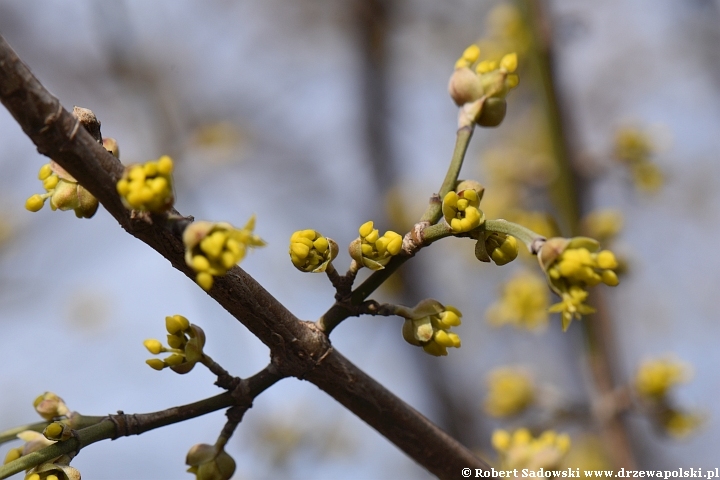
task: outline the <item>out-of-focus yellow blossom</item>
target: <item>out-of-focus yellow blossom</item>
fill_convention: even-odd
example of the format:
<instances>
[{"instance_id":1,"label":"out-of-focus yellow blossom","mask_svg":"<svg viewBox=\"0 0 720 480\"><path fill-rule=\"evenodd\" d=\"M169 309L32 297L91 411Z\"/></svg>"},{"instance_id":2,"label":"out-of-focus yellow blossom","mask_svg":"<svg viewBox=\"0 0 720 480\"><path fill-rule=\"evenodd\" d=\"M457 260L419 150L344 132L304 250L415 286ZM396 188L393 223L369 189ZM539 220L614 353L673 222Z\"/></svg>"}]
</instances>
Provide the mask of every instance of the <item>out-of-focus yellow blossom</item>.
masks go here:
<instances>
[{"instance_id":1,"label":"out-of-focus yellow blossom","mask_svg":"<svg viewBox=\"0 0 720 480\"><path fill-rule=\"evenodd\" d=\"M187 472L195 474L197 480L229 480L232 476L236 468L236 464L233 458L225 452L224 447L225 441L220 440L215 445L201 444L194 445L189 451L186 457L186 464L190 466Z\"/></svg>"},{"instance_id":2,"label":"out-of-focus yellow blossom","mask_svg":"<svg viewBox=\"0 0 720 480\"><path fill-rule=\"evenodd\" d=\"M456 104L460 107L459 126L469 126L475 124L482 126L490 127L499 125L505 117L507 106L505 98L510 89L516 87L519 81L518 76L514 73L517 68L517 53L511 53L504 55L499 62L487 61L479 61L480 51L478 45L470 45L455 64L455 70L450 79L448 88L450 95Z\"/></svg>"},{"instance_id":3,"label":"out-of-focus yellow blossom","mask_svg":"<svg viewBox=\"0 0 720 480\"><path fill-rule=\"evenodd\" d=\"M143 342L148 351L153 354L168 353L172 354L164 359L153 358L146 361L149 366L157 371L168 367L178 374L185 374L192 370L197 362L201 361L204 355L203 350L206 340L204 331L196 325L192 324L184 317L180 315L166 316L167 341L170 348L164 346L158 339L148 339Z\"/></svg>"},{"instance_id":4,"label":"out-of-focus yellow blossom","mask_svg":"<svg viewBox=\"0 0 720 480\"><path fill-rule=\"evenodd\" d=\"M624 219L622 214L619 210L611 209L603 209L590 212L582 219L582 228L585 235L592 238L596 239L601 243L607 243L613 240L623 228Z\"/></svg>"},{"instance_id":5,"label":"out-of-focus yellow blossom","mask_svg":"<svg viewBox=\"0 0 720 480\"><path fill-rule=\"evenodd\" d=\"M480 226L484 220L484 215L479 209L480 198L477 191L473 189L468 189L458 192L450 191L445 196L442 203L442 210L444 218L454 233L462 233L471 231Z\"/></svg>"},{"instance_id":6,"label":"out-of-focus yellow blossom","mask_svg":"<svg viewBox=\"0 0 720 480\"><path fill-rule=\"evenodd\" d=\"M531 187L546 187L557 177L557 167L551 155L542 151L538 152L538 145L527 145L525 146L507 146L490 148L483 151L481 155L482 161L492 184L518 184Z\"/></svg>"},{"instance_id":7,"label":"out-of-focus yellow blossom","mask_svg":"<svg viewBox=\"0 0 720 480\"><path fill-rule=\"evenodd\" d=\"M152 160L142 164L133 165L126 168L122 178L117 183L116 188L124 204L128 209L158 213L163 213L172 208L174 200L172 174L174 166L171 158L166 155L156 160Z\"/></svg>"},{"instance_id":8,"label":"out-of-focus yellow blossom","mask_svg":"<svg viewBox=\"0 0 720 480\"><path fill-rule=\"evenodd\" d=\"M531 378L521 370L507 367L493 369L489 374L486 381L488 392L484 404L484 409L487 414L494 417L501 418L516 415L522 412L534 401L535 393Z\"/></svg>"},{"instance_id":9,"label":"out-of-focus yellow blossom","mask_svg":"<svg viewBox=\"0 0 720 480\"><path fill-rule=\"evenodd\" d=\"M669 357L667 358L653 359L642 362L635 376L635 388L640 395L651 399L659 399L665 396L671 388L681 383L687 382L691 376L691 370L689 365Z\"/></svg>"},{"instance_id":10,"label":"out-of-focus yellow blossom","mask_svg":"<svg viewBox=\"0 0 720 480\"><path fill-rule=\"evenodd\" d=\"M547 325L548 317L547 309L549 304L547 286L546 282L541 278L528 272L523 272L513 277L503 286L500 299L487 310L486 317L493 326L501 326L507 324L520 328L531 330L542 328Z\"/></svg>"},{"instance_id":11,"label":"out-of-focus yellow blossom","mask_svg":"<svg viewBox=\"0 0 720 480\"><path fill-rule=\"evenodd\" d=\"M651 193L657 191L663 184L664 180L662 172L652 160L652 156L656 153L656 149L649 134L636 127L629 126L618 129L615 139L615 159L627 165L630 170L637 189Z\"/></svg>"},{"instance_id":12,"label":"out-of-focus yellow blossom","mask_svg":"<svg viewBox=\"0 0 720 480\"><path fill-rule=\"evenodd\" d=\"M56 442L46 438L43 434L33 431L27 430L17 434L17 437L25 442L23 445L12 449L8 451L4 460L4 465L19 458L42 449L47 446L54 444Z\"/></svg>"},{"instance_id":13,"label":"out-of-focus yellow blossom","mask_svg":"<svg viewBox=\"0 0 720 480\"><path fill-rule=\"evenodd\" d=\"M185 261L196 273L196 282L206 291L210 290L214 282L214 277L224 275L235 265L244 259L248 248L265 246L265 242L258 236L253 233L256 219L253 215L244 227L238 229L225 222L218 222L198 221L189 225L183 233L183 242L185 246Z\"/></svg>"},{"instance_id":14,"label":"out-of-focus yellow blossom","mask_svg":"<svg viewBox=\"0 0 720 480\"><path fill-rule=\"evenodd\" d=\"M522 15L518 8L514 5L506 3L500 3L494 7L486 17L486 29L489 35L480 42L481 48L488 53L491 58L500 56L502 52L511 51L516 51L522 53L526 52L531 42L531 33L523 20Z\"/></svg>"},{"instance_id":15,"label":"out-of-focus yellow blossom","mask_svg":"<svg viewBox=\"0 0 720 480\"><path fill-rule=\"evenodd\" d=\"M496 430L492 436L492 446L498 452L502 469L521 469L526 468L531 470L548 469L556 468L570 449L570 437L566 434L558 434L551 430L545 431L539 437L534 438L528 429L520 428L513 433L503 430Z\"/></svg>"},{"instance_id":16,"label":"out-of-focus yellow blossom","mask_svg":"<svg viewBox=\"0 0 720 480\"><path fill-rule=\"evenodd\" d=\"M301 271L316 273L324 272L338 254L338 246L332 239L324 237L319 232L309 229L294 232L291 237L289 252L293 265Z\"/></svg>"},{"instance_id":17,"label":"out-of-focus yellow blossom","mask_svg":"<svg viewBox=\"0 0 720 480\"><path fill-rule=\"evenodd\" d=\"M660 423L667 434L677 439L685 438L696 431L703 424L703 416L697 413L670 408L664 411L660 418Z\"/></svg>"},{"instance_id":18,"label":"out-of-focus yellow blossom","mask_svg":"<svg viewBox=\"0 0 720 480\"><path fill-rule=\"evenodd\" d=\"M396 313L406 318L402 330L403 338L409 343L416 346L421 346L426 353L436 356L446 356L448 347L460 348L461 344L459 336L455 333L450 331L452 327L460 325L462 315L459 310L451 306L444 306L438 301L431 299L427 299L418 303L414 308L398 307Z\"/></svg>"},{"instance_id":19,"label":"out-of-focus yellow blossom","mask_svg":"<svg viewBox=\"0 0 720 480\"><path fill-rule=\"evenodd\" d=\"M34 400L33 405L39 415L45 420L50 421L58 417L67 416L70 412L62 398L52 392L46 392L39 396Z\"/></svg>"},{"instance_id":20,"label":"out-of-focus yellow blossom","mask_svg":"<svg viewBox=\"0 0 720 480\"><path fill-rule=\"evenodd\" d=\"M563 332L567 329L573 319L581 319L582 315L593 313L594 309L585 303L588 295L587 289L601 283L611 286L616 286L619 282L614 270L618 265L614 255L609 249L600 251L599 242L586 237L577 237L570 239L555 237L546 241L538 253L539 262L545 273L551 289L561 297L561 301L551 306L549 312L561 313Z\"/></svg>"},{"instance_id":21,"label":"out-of-focus yellow blossom","mask_svg":"<svg viewBox=\"0 0 720 480\"><path fill-rule=\"evenodd\" d=\"M381 270L390 260L394 256L401 252L403 239L401 235L392 231L386 231L384 235L380 236L378 230L373 228L373 221L368 221L359 228L359 237L350 244L349 249L349 254L357 263L360 267L364 266L372 270Z\"/></svg>"},{"instance_id":22,"label":"out-of-focus yellow blossom","mask_svg":"<svg viewBox=\"0 0 720 480\"><path fill-rule=\"evenodd\" d=\"M74 178L55 162L51 160L48 164L43 165L39 171L38 177L43 183L43 188L47 190L45 194L35 194L28 198L25 205L26 209L33 212L39 211L44 205L45 201L50 200L50 206L53 211L59 209L63 211L68 210L73 210L78 218L91 218L97 210L99 203L93 195L78 183Z\"/></svg>"},{"instance_id":23,"label":"out-of-focus yellow blossom","mask_svg":"<svg viewBox=\"0 0 720 480\"><path fill-rule=\"evenodd\" d=\"M581 478L585 478L584 471L598 470L611 470L612 466L604 450L603 443L598 436L586 435L578 439L573 439L572 443L572 447L561 463L560 469L565 469L570 468L574 470L579 467Z\"/></svg>"}]
</instances>

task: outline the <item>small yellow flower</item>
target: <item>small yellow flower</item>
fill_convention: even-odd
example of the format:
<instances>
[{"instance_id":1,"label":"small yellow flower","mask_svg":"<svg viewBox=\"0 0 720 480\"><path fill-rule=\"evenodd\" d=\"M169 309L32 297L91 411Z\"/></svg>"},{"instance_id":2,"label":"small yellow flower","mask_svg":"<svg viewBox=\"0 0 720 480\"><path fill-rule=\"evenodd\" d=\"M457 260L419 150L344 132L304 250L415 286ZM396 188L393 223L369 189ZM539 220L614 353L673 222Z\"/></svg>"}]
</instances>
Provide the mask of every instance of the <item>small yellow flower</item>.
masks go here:
<instances>
[{"instance_id":1,"label":"small yellow flower","mask_svg":"<svg viewBox=\"0 0 720 480\"><path fill-rule=\"evenodd\" d=\"M38 177L47 193L33 195L27 199L25 206L28 211L38 212L49 198L51 210L73 210L78 218L91 218L97 210L99 204L96 198L82 186L78 184L76 180L59 165L52 160L47 164L43 165L38 173Z\"/></svg>"},{"instance_id":2,"label":"small yellow flower","mask_svg":"<svg viewBox=\"0 0 720 480\"><path fill-rule=\"evenodd\" d=\"M480 226L484 220L484 215L479 209L480 197L475 189L467 189L459 192L450 191L445 196L442 203L442 210L444 218L454 233L462 233L471 231Z\"/></svg>"},{"instance_id":3,"label":"small yellow flower","mask_svg":"<svg viewBox=\"0 0 720 480\"><path fill-rule=\"evenodd\" d=\"M229 480L232 476L236 468L236 464L232 457L225 452L219 441L216 445L200 444L194 445L189 451L186 458L186 464L190 466L187 471L196 475L196 480Z\"/></svg>"},{"instance_id":4,"label":"small yellow flower","mask_svg":"<svg viewBox=\"0 0 720 480\"><path fill-rule=\"evenodd\" d=\"M338 253L338 246L332 239L324 237L318 232L314 230L301 230L293 233L290 240L290 245L289 252L293 265L301 271L316 273L324 272Z\"/></svg>"},{"instance_id":5,"label":"small yellow flower","mask_svg":"<svg viewBox=\"0 0 720 480\"><path fill-rule=\"evenodd\" d=\"M201 328L191 323L184 317L180 315L166 316L166 324L168 347L163 346L159 340L153 339L147 339L142 343L151 354L172 353L163 360L155 358L145 361L149 366L157 371L168 367L177 373L184 374L192 370L197 362L201 361L204 355L203 350L206 340L204 332Z\"/></svg>"},{"instance_id":6,"label":"small yellow flower","mask_svg":"<svg viewBox=\"0 0 720 480\"><path fill-rule=\"evenodd\" d=\"M46 392L39 396L34 400L33 405L36 410L41 417L48 421L50 421L58 417L67 416L70 412L62 398L51 392Z\"/></svg>"},{"instance_id":7,"label":"small yellow flower","mask_svg":"<svg viewBox=\"0 0 720 480\"><path fill-rule=\"evenodd\" d=\"M185 255L186 262L196 273L196 282L206 291L210 290L214 282L214 277L224 275L235 265L244 259L248 248L265 246L265 242L258 236L253 233L255 222L254 215L243 228L238 229L225 222L216 223L204 221L194 222L186 228L183 234L183 242L186 248Z\"/></svg>"},{"instance_id":8,"label":"small yellow flower","mask_svg":"<svg viewBox=\"0 0 720 480\"><path fill-rule=\"evenodd\" d=\"M593 313L594 309L585 303L588 295L587 289L602 283L611 286L616 286L619 282L617 275L614 271L618 264L613 253L608 250L600 251L599 243L591 238L583 237L577 237L570 239L555 237L547 240L538 253L539 262L545 273L551 289L561 297L561 302L552 305L549 311L561 313L563 332L567 329L573 319L581 319L582 315Z\"/></svg>"},{"instance_id":9,"label":"small yellow flower","mask_svg":"<svg viewBox=\"0 0 720 480\"><path fill-rule=\"evenodd\" d=\"M606 243L614 239L623 228L623 215L619 210L611 209L594 210L583 218L582 224L584 233L589 237L597 239L601 243Z\"/></svg>"},{"instance_id":10,"label":"small yellow flower","mask_svg":"<svg viewBox=\"0 0 720 480\"><path fill-rule=\"evenodd\" d=\"M149 161L143 164L132 165L126 168L122 178L117 183L116 188L124 204L128 209L158 213L163 213L172 208L174 200L172 176L172 172L174 167L172 159L168 156L162 156L157 160Z\"/></svg>"},{"instance_id":11,"label":"small yellow flower","mask_svg":"<svg viewBox=\"0 0 720 480\"><path fill-rule=\"evenodd\" d=\"M380 236L378 230L373 228L373 221L368 221L359 228L359 237L350 244L349 249L350 256L360 267L364 266L372 270L381 270L390 261L393 256L397 255L401 252L402 248L403 237L397 233L392 231L386 231L384 235Z\"/></svg>"},{"instance_id":12,"label":"small yellow flower","mask_svg":"<svg viewBox=\"0 0 720 480\"><path fill-rule=\"evenodd\" d=\"M540 329L547 325L548 317L547 309L549 302L546 282L541 278L528 272L524 272L514 276L503 286L500 299L488 309L486 316L490 323L495 326L509 324L519 328L530 330Z\"/></svg>"},{"instance_id":13,"label":"small yellow flower","mask_svg":"<svg viewBox=\"0 0 720 480\"><path fill-rule=\"evenodd\" d=\"M519 369L507 368L498 368L491 371L487 378L488 393L484 403L484 409L487 414L494 417L500 418L512 416L520 413L526 409L534 400L535 393L531 378Z\"/></svg>"},{"instance_id":14,"label":"small yellow flower","mask_svg":"<svg viewBox=\"0 0 720 480\"><path fill-rule=\"evenodd\" d=\"M652 160L657 150L650 135L637 127L627 126L618 130L615 139L615 158L629 168L636 186L639 190L652 193L660 188L664 181L662 172Z\"/></svg>"},{"instance_id":15,"label":"small yellow flower","mask_svg":"<svg viewBox=\"0 0 720 480\"><path fill-rule=\"evenodd\" d=\"M409 343L416 346L421 346L425 352L434 356L446 356L448 347L460 348L461 344L459 336L455 333L450 331L452 327L460 325L462 314L453 306L444 306L435 300L429 299L422 301L412 309L402 307L396 313L406 318L402 330L403 337Z\"/></svg>"},{"instance_id":16,"label":"small yellow flower","mask_svg":"<svg viewBox=\"0 0 720 480\"><path fill-rule=\"evenodd\" d=\"M558 466L569 450L570 446L570 437L566 434L558 434L552 430L545 431L538 438L533 438L529 430L521 428L511 434L504 430L496 430L492 437L492 445L498 453L500 458L501 468L506 469L527 469L536 471L542 468L548 470Z\"/></svg>"},{"instance_id":17,"label":"small yellow flower","mask_svg":"<svg viewBox=\"0 0 720 480\"><path fill-rule=\"evenodd\" d=\"M677 439L685 438L695 432L703 423L703 416L693 412L683 411L675 409L667 409L661 417L661 424L668 435Z\"/></svg>"},{"instance_id":18,"label":"small yellow flower","mask_svg":"<svg viewBox=\"0 0 720 480\"><path fill-rule=\"evenodd\" d=\"M517 258L519 250L517 241L515 237L501 233L494 232L485 235L485 247L486 251L492 260L499 266L509 263Z\"/></svg>"},{"instance_id":19,"label":"small yellow flower","mask_svg":"<svg viewBox=\"0 0 720 480\"><path fill-rule=\"evenodd\" d=\"M80 480L81 476L79 471L73 467L69 466L69 463L71 459L68 455L64 455L49 462L43 463L28 470L25 476L25 480Z\"/></svg>"},{"instance_id":20,"label":"small yellow flower","mask_svg":"<svg viewBox=\"0 0 720 480\"><path fill-rule=\"evenodd\" d=\"M651 399L659 399L667 395L668 391L675 386L681 383L688 381L691 375L691 370L688 365L675 359L670 357L658 359L646 360L639 367L635 377L635 387L638 393L642 396Z\"/></svg>"}]
</instances>

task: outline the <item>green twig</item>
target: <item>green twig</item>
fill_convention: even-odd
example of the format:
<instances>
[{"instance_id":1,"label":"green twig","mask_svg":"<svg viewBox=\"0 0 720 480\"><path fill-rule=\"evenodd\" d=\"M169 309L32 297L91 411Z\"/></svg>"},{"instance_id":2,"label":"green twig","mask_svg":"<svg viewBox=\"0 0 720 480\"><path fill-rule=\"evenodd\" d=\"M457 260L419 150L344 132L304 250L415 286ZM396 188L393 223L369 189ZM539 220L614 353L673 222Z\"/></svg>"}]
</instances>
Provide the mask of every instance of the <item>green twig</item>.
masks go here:
<instances>
[{"instance_id":1,"label":"green twig","mask_svg":"<svg viewBox=\"0 0 720 480\"><path fill-rule=\"evenodd\" d=\"M439 201L432 201L421 218L420 222L428 222L434 224L441 218L441 203L446 194L454 189L463 163L466 151L473 133L473 126L466 126L458 129L455 147L451 161L445 178L438 193Z\"/></svg>"},{"instance_id":2,"label":"green twig","mask_svg":"<svg viewBox=\"0 0 720 480\"><path fill-rule=\"evenodd\" d=\"M521 225L502 219L495 220L486 220L485 225L485 231L492 232L501 233L513 236L523 242L530 253L535 254L538 252L539 248L545 240L545 237Z\"/></svg>"},{"instance_id":3,"label":"green twig","mask_svg":"<svg viewBox=\"0 0 720 480\"><path fill-rule=\"evenodd\" d=\"M75 436L19 458L0 467L0 479L4 479L14 474L41 464L63 455L75 452L91 444L102 440L118 438L122 436L138 435L147 431L183 421L236 405L246 410L252 406L252 400L283 377L275 372L274 367L269 366L253 376L245 380L245 388L240 392L226 392L197 402L152 413L128 415L121 412L105 417L86 417L100 420L93 425L78 429Z\"/></svg>"}]
</instances>

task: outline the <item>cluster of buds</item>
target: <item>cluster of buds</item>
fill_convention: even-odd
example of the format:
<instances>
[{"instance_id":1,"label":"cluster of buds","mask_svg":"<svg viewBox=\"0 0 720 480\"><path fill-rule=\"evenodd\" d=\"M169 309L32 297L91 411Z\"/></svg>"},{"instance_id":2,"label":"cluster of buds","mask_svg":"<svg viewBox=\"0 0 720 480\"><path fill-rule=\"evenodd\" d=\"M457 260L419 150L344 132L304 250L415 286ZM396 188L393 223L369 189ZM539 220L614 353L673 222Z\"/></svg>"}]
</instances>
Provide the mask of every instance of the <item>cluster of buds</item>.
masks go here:
<instances>
[{"instance_id":1,"label":"cluster of buds","mask_svg":"<svg viewBox=\"0 0 720 480\"><path fill-rule=\"evenodd\" d=\"M509 324L519 328L534 330L545 327L548 320L548 314L547 309L549 304L547 284L541 277L525 272L513 277L503 286L500 299L488 309L486 316L490 323L495 326Z\"/></svg>"},{"instance_id":2,"label":"cluster of buds","mask_svg":"<svg viewBox=\"0 0 720 480\"><path fill-rule=\"evenodd\" d=\"M393 256L397 255L401 252L403 239L401 235L393 231L386 231L384 235L380 236L378 230L373 228L373 221L368 221L359 228L359 237L352 242L349 247L349 253L351 257L360 267L364 266L372 270L380 270L384 268Z\"/></svg>"},{"instance_id":3,"label":"cluster of buds","mask_svg":"<svg viewBox=\"0 0 720 480\"><path fill-rule=\"evenodd\" d=\"M612 252L608 250L600 250L599 242L587 237L577 237L570 239L555 237L547 240L540 249L538 257L541 266L545 273L551 289L561 297L561 302L552 305L548 311L562 314L562 328L565 332L573 319L581 319L582 315L592 313L594 309L585 303L588 296L587 289L602 283L611 286L616 286L619 282L617 275L613 270L618 266L617 260Z\"/></svg>"},{"instance_id":4,"label":"cluster of buds","mask_svg":"<svg viewBox=\"0 0 720 480\"><path fill-rule=\"evenodd\" d=\"M446 356L448 347L460 348L461 344L459 336L455 333L450 331L452 327L460 325L462 315L460 311L451 306L444 306L438 301L431 299L426 299L417 304L414 308L397 307L395 313L405 318L402 330L403 338L409 343L416 346L421 346L426 353L435 356Z\"/></svg>"},{"instance_id":5,"label":"cluster of buds","mask_svg":"<svg viewBox=\"0 0 720 480\"><path fill-rule=\"evenodd\" d=\"M459 127L476 124L487 127L491 127L499 125L505 117L507 106L505 98L510 89L516 87L519 81L518 76L514 73L517 68L517 53L506 54L498 61L489 60L479 61L480 49L477 45L470 45L456 62L454 72L450 79L448 89L451 97L460 108Z\"/></svg>"},{"instance_id":6,"label":"cluster of buds","mask_svg":"<svg viewBox=\"0 0 720 480\"><path fill-rule=\"evenodd\" d=\"M91 193L79 184L74 178L55 162L51 160L48 164L43 165L39 170L38 177L47 193L33 195L27 199L25 206L28 211L38 212L49 198L51 210L73 210L78 218L91 218L98 209L98 201Z\"/></svg>"},{"instance_id":7,"label":"cluster of buds","mask_svg":"<svg viewBox=\"0 0 720 480\"><path fill-rule=\"evenodd\" d=\"M64 401L58 396L51 392L45 392L34 400L33 404L36 411L47 421L55 420L44 429L43 433L27 430L19 433L17 437L25 442L23 445L9 450L4 460L5 465L23 456L33 453L53 444L58 441L70 438L73 433L71 426L73 414L67 407ZM80 471L68 465L73 456L63 455L46 461L26 471L25 480L80 480Z\"/></svg>"},{"instance_id":8,"label":"cluster of buds","mask_svg":"<svg viewBox=\"0 0 720 480\"><path fill-rule=\"evenodd\" d=\"M166 316L167 343L169 347L165 347L158 339L148 339L144 341L144 345L150 353L157 355L163 353L172 353L164 359L153 358L146 361L149 366L157 371L168 367L178 374L185 374L192 370L197 362L202 361L204 356L203 349L205 342L205 334L201 328L189 322L186 318L180 315Z\"/></svg>"},{"instance_id":9,"label":"cluster of buds","mask_svg":"<svg viewBox=\"0 0 720 480\"><path fill-rule=\"evenodd\" d=\"M338 246L336 242L329 238L323 236L315 230L308 229L294 232L291 237L290 242L289 252L293 265L302 272L320 273L325 271L338 254Z\"/></svg>"},{"instance_id":10,"label":"cluster of buds","mask_svg":"<svg viewBox=\"0 0 720 480\"><path fill-rule=\"evenodd\" d=\"M244 259L248 248L265 246L265 242L258 236L253 233L255 222L254 215L243 228L237 229L228 223L222 222L217 223L205 221L194 222L186 228L183 234L183 242L186 248L185 255L186 262L196 273L196 282L206 291L210 290L214 282L214 277L224 275L235 265Z\"/></svg>"},{"instance_id":11,"label":"cluster of buds","mask_svg":"<svg viewBox=\"0 0 720 480\"><path fill-rule=\"evenodd\" d=\"M166 155L156 160L149 161L143 164L128 166L125 170L123 176L116 184L116 188L121 197L123 203L128 209L156 213L163 213L172 208L174 200L173 190L172 173L174 165L172 159Z\"/></svg>"},{"instance_id":12,"label":"cluster of buds","mask_svg":"<svg viewBox=\"0 0 720 480\"><path fill-rule=\"evenodd\" d=\"M496 430L492 436L492 445L499 454L503 469L527 469L536 471L542 468L546 470L557 468L570 448L570 437L566 434L558 434L551 430L545 431L538 438L533 437L529 430L522 428L512 433L504 430Z\"/></svg>"},{"instance_id":13,"label":"cluster of buds","mask_svg":"<svg viewBox=\"0 0 720 480\"><path fill-rule=\"evenodd\" d=\"M520 370L507 367L494 369L488 376L487 381L488 392L483 406L486 413L492 417L501 418L507 417L519 414L532 404L535 398L535 391L532 380L527 374Z\"/></svg>"},{"instance_id":14,"label":"cluster of buds","mask_svg":"<svg viewBox=\"0 0 720 480\"><path fill-rule=\"evenodd\" d=\"M442 202L442 211L445 220L454 234L469 232L479 227L485 220L483 212L479 208L481 196L475 189L469 188L457 192L451 191L446 194Z\"/></svg>"},{"instance_id":15,"label":"cluster of buds","mask_svg":"<svg viewBox=\"0 0 720 480\"><path fill-rule=\"evenodd\" d=\"M703 422L700 414L683 410L673 405L669 393L676 386L689 380L691 376L691 369L688 365L673 358L669 357L644 361L640 366L635 377L634 388L639 398L647 408L651 418L667 433L674 437L685 437L694 431Z\"/></svg>"},{"instance_id":16,"label":"cluster of buds","mask_svg":"<svg viewBox=\"0 0 720 480\"><path fill-rule=\"evenodd\" d=\"M215 445L201 444L194 445L189 451L186 457L186 464L190 466L187 471L196 475L196 480L229 480L232 476L236 468L236 464L233 458L225 452L223 439L219 439Z\"/></svg>"},{"instance_id":17,"label":"cluster of buds","mask_svg":"<svg viewBox=\"0 0 720 480\"><path fill-rule=\"evenodd\" d=\"M515 237L503 233L495 232L480 232L477 237L478 241L475 248L475 256L480 260L486 262L493 261L496 265L501 266L511 262L516 259L519 253L518 243Z\"/></svg>"}]
</instances>

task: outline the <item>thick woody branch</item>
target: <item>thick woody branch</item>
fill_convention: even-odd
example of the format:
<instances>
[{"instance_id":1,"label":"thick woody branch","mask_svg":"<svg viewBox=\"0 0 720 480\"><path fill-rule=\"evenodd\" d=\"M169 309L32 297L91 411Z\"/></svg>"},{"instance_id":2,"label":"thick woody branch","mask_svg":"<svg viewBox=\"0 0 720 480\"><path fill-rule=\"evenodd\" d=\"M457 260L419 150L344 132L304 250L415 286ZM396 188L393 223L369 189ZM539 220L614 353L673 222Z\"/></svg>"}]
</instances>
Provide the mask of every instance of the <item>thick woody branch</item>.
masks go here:
<instances>
[{"instance_id":1,"label":"thick woody branch","mask_svg":"<svg viewBox=\"0 0 720 480\"><path fill-rule=\"evenodd\" d=\"M299 320L238 266L217 280L208 294L271 349L272 361L279 374L308 380L332 396L394 443L414 460L441 478L459 478L463 467L485 469L489 466L363 372L337 352L332 349L326 335L312 323ZM52 158L87 188L126 230L168 259L175 268L194 279L194 274L184 262L184 250L179 234L171 228L165 216L153 216L150 222L132 218L122 205L115 190L115 183L124 170L122 164L100 146L85 129L79 127L78 119L64 109L58 100L47 91L20 60L4 39L0 36L0 99L37 147L39 152Z\"/></svg>"}]
</instances>

